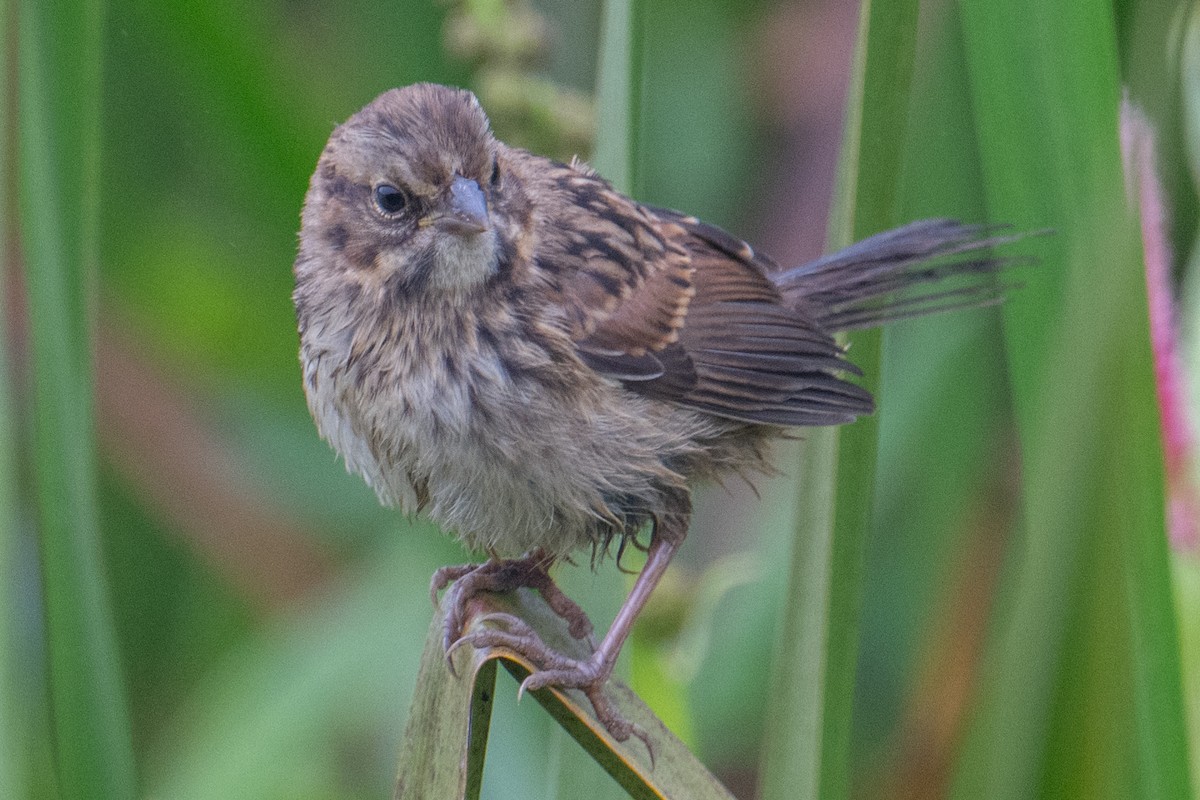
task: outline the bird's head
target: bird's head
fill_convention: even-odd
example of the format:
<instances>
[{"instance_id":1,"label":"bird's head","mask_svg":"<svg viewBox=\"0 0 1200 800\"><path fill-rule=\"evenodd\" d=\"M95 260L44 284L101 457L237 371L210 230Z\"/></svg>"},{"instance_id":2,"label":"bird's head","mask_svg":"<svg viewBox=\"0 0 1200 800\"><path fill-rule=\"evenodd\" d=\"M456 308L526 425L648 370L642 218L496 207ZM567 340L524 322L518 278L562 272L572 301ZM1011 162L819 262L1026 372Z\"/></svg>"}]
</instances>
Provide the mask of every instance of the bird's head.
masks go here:
<instances>
[{"instance_id":1,"label":"bird's head","mask_svg":"<svg viewBox=\"0 0 1200 800\"><path fill-rule=\"evenodd\" d=\"M397 291L409 293L463 291L482 285L497 271L502 246L494 206L501 192L502 147L492 135L486 115L472 92L431 84L418 84L384 93L344 123L331 136L312 180L304 208L298 273L308 261L325 268L336 263L338 269L370 272Z\"/></svg>"}]
</instances>

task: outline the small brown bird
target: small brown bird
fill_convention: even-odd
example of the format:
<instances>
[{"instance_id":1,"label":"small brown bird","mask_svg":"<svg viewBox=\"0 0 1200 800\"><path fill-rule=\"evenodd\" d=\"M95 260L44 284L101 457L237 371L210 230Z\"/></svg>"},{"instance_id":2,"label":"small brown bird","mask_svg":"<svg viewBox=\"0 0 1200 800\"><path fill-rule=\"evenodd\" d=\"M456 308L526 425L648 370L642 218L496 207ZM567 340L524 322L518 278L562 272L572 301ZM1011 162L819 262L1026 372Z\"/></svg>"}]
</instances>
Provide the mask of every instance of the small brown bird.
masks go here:
<instances>
[{"instance_id":1,"label":"small brown bird","mask_svg":"<svg viewBox=\"0 0 1200 800\"><path fill-rule=\"evenodd\" d=\"M447 650L462 638L466 602L478 592L537 587L581 639L592 631L586 615L556 589L546 573L553 562L583 549L603 554L614 541L625 545L649 525L648 560L614 623L589 660L576 661L550 650L520 620L467 637L466 643L510 645L540 666L523 688L577 687L590 697L599 718L618 739L643 733L614 713L600 691L636 618L688 530L692 481L764 467L765 445L790 427L844 424L874 410L871 394L842 376L857 373L833 333L934 311L993 302L1000 296L994 281L982 279L933 290L911 289L951 275L992 273L1006 263L983 252L1003 240L989 229L940 219L919 222L873 237L807 265L784 270L742 241L694 217L637 203L581 163L562 164L498 142L476 97L464 90L422 83L383 94L334 131L317 165L303 211L295 290L306 396L320 432L388 506L421 512L490 558L482 565L444 568L433 579L434 593L453 582L445 598Z\"/></svg>"}]
</instances>

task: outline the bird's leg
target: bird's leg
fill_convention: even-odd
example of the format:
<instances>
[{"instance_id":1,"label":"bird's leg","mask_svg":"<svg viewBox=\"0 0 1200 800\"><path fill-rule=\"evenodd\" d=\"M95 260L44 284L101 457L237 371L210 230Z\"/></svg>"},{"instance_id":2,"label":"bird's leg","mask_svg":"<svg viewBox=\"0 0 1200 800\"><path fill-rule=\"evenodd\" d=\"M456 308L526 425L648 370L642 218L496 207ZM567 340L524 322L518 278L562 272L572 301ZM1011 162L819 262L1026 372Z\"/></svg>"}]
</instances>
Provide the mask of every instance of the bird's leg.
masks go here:
<instances>
[{"instance_id":1,"label":"bird's leg","mask_svg":"<svg viewBox=\"0 0 1200 800\"><path fill-rule=\"evenodd\" d=\"M556 586L547 571L555 558L539 548L518 559L501 559L494 556L484 563L443 567L433 574L430 589L434 603L438 606L437 593L452 583L439 605L444 606L444 646L447 651L460 639L467 617L467 603L480 592L502 593L525 587L536 589L555 613L566 622L573 638L588 641L591 645L592 624L583 610Z\"/></svg>"},{"instance_id":2,"label":"bird's leg","mask_svg":"<svg viewBox=\"0 0 1200 800\"><path fill-rule=\"evenodd\" d=\"M603 695L603 686L612 673L620 651L631 631L633 625L667 568L686 531L686 513L668 518L676 524L663 525L664 519L657 520L651 539L647 560L632 589L600 645L588 659L580 660L567 657L549 648L528 625L507 615L504 621L508 630L488 629L473 631L454 645L469 644L477 647L496 646L507 647L525 656L540 668L523 681L521 691L555 687L580 689L592 703L597 718L618 741L626 741L632 733L650 746L647 732L622 717Z\"/></svg>"}]
</instances>

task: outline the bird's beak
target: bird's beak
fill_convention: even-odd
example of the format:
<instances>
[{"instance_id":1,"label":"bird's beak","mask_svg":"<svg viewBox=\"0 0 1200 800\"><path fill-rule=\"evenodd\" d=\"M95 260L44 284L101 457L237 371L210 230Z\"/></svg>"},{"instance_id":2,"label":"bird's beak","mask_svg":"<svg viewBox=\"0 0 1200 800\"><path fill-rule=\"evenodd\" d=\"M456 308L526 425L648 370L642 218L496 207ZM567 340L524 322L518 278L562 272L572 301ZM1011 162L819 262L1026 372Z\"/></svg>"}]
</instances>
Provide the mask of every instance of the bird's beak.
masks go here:
<instances>
[{"instance_id":1,"label":"bird's beak","mask_svg":"<svg viewBox=\"0 0 1200 800\"><path fill-rule=\"evenodd\" d=\"M480 234L490 227L486 197L476 181L456 175L451 183L447 211L436 221L439 227L458 234Z\"/></svg>"}]
</instances>

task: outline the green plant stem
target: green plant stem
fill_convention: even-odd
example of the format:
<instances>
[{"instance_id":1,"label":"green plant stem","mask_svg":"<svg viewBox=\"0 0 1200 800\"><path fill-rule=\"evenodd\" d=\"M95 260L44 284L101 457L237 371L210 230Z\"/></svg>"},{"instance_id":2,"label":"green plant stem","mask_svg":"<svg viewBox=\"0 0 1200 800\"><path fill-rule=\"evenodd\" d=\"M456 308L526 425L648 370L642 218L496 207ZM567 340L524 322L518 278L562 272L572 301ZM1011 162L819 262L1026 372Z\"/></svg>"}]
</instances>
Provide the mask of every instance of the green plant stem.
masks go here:
<instances>
[{"instance_id":1,"label":"green plant stem","mask_svg":"<svg viewBox=\"0 0 1200 800\"><path fill-rule=\"evenodd\" d=\"M1026 229L1051 227L1057 232L1041 249L1045 261L1004 309L1022 453L1024 530L1011 560L983 676L980 705L956 775L955 797L1019 798L1043 793L1093 797L1185 797L1190 794L1179 678L1179 659L1164 534L1162 461L1146 314L1145 275L1139 254L1136 221L1126 200L1117 132L1121 83L1112 6L1101 2L1046 5L1032 0L997 4L966 0L960 6L990 216Z\"/></svg>"},{"instance_id":2,"label":"green plant stem","mask_svg":"<svg viewBox=\"0 0 1200 800\"><path fill-rule=\"evenodd\" d=\"M597 106L600 120L593 160L597 169L619 189L627 193L638 194L638 156L641 125L641 100L643 93L642 69L644 40L644 13L638 0L611 0L603 5L601 54L597 80Z\"/></svg>"},{"instance_id":3,"label":"green plant stem","mask_svg":"<svg viewBox=\"0 0 1200 800\"><path fill-rule=\"evenodd\" d=\"M0 785L15 796L23 796L26 782L22 760L20 731L31 728L24 716L25 707L19 704L16 688L17 670L16 655L18 651L14 615L7 610L16 608L18 580L15 439L12 423L11 378L4 302L0 301L0 608L6 609L0 615ZM13 9L6 6L0 10L0 64L9 65L9 35ZM8 114L0 114L0 174L9 174L10 120ZM9 213L7 192L0 190L0 253L8 253ZM14 273L6 257L0 265L0 299L10 297L6 277ZM11 108L12 77L6 70L3 88L0 92L4 108Z\"/></svg>"},{"instance_id":4,"label":"green plant stem","mask_svg":"<svg viewBox=\"0 0 1200 800\"><path fill-rule=\"evenodd\" d=\"M90 272L95 260L99 127L101 6L98 0L27 0L20 4L19 71L19 179L22 241L25 256L34 386L34 473L37 489L50 694L59 792L65 798L132 798L137 795L132 748L114 628L105 590L96 511L91 358L89 344Z\"/></svg>"},{"instance_id":5,"label":"green plant stem","mask_svg":"<svg viewBox=\"0 0 1200 800\"><path fill-rule=\"evenodd\" d=\"M870 529L878 424L868 417L838 431L813 431L806 438L801 477L801 508L773 692L776 702L769 720L763 771L763 798L835 798L849 796L849 752L865 546ZM861 11L854 77L850 91L837 194L830 227L830 242L838 246L895 224L912 74L918 5L914 2L864 3ZM866 388L877 389L881 359L881 334L872 330L852 336L854 359L868 377Z\"/></svg>"}]
</instances>

